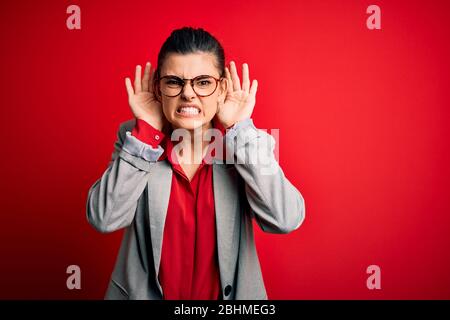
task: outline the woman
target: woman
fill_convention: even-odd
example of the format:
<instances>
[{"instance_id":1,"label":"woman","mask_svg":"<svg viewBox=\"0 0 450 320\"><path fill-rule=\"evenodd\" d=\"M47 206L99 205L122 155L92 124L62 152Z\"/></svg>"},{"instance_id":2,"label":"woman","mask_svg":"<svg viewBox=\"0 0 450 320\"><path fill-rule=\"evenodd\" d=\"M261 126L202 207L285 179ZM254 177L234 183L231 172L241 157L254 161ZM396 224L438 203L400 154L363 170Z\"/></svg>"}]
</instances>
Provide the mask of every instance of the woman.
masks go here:
<instances>
[{"instance_id":1,"label":"woman","mask_svg":"<svg viewBox=\"0 0 450 320\"><path fill-rule=\"evenodd\" d=\"M247 63L242 66L242 86L234 62L225 68L224 49L213 36L204 30L187 27L173 31L160 50L156 71L147 63L142 77L140 65L136 67L133 87L129 78L125 79L129 102L134 118L120 125L111 161L103 175L89 190L87 205L87 219L96 229L104 233L126 228L115 266L105 299L268 299L253 238L252 219L267 233L288 233L298 228L304 219L305 210L304 201L299 191L288 181L273 155L274 139L264 131L256 128L251 118L257 89L257 80L250 83ZM249 155L266 155L265 161L251 161Z\"/></svg>"}]
</instances>

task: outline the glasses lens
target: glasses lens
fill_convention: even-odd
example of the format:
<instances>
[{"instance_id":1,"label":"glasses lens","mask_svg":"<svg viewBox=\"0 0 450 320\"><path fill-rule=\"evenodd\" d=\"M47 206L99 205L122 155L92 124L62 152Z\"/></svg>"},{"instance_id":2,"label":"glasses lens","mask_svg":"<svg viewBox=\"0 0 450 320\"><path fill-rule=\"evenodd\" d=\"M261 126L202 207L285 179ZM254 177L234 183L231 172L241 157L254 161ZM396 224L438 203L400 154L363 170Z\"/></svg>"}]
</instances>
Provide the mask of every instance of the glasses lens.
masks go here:
<instances>
[{"instance_id":1,"label":"glasses lens","mask_svg":"<svg viewBox=\"0 0 450 320\"><path fill-rule=\"evenodd\" d=\"M183 82L181 79L168 77L169 78L163 78L160 83L161 91L164 95L170 96L174 96L178 95L181 91L183 87Z\"/></svg>"},{"instance_id":2,"label":"glasses lens","mask_svg":"<svg viewBox=\"0 0 450 320\"><path fill-rule=\"evenodd\" d=\"M216 80L212 77L205 76L205 77L196 78L194 81L194 90L198 95L202 96L206 96L210 95L215 91L216 87Z\"/></svg>"}]
</instances>

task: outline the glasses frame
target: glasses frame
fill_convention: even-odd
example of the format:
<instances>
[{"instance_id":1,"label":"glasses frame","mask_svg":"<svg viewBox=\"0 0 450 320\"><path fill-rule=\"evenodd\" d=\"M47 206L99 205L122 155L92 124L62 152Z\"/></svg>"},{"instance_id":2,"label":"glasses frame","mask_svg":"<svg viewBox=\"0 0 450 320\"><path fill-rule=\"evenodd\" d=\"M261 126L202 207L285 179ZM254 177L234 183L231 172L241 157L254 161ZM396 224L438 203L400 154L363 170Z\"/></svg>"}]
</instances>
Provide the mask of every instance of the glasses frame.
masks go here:
<instances>
[{"instance_id":1,"label":"glasses frame","mask_svg":"<svg viewBox=\"0 0 450 320\"><path fill-rule=\"evenodd\" d=\"M164 79L169 78L180 80L183 84L181 88L179 93L175 95L167 95L165 94L160 90L161 94L162 94L167 97L175 97L181 94L182 93L187 82L189 82L191 86L192 89L197 96L202 97L207 97L212 95L217 89L219 83L224 77L217 78L213 76L209 75L200 75L190 79L181 78L176 76L171 75L167 75L158 79L158 83L159 89L161 89L160 81ZM195 80L204 77L213 78L215 81L215 87L213 91L210 94L206 95L201 95L197 93L194 87L193 82Z\"/></svg>"}]
</instances>

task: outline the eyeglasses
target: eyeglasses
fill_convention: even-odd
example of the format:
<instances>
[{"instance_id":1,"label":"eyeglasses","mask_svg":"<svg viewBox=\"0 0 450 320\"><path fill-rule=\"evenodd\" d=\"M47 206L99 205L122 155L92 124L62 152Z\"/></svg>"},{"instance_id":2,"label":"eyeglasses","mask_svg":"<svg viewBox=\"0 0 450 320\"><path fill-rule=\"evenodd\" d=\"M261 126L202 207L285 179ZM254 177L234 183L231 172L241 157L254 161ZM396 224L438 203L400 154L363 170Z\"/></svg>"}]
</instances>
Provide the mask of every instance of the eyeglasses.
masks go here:
<instances>
[{"instance_id":1,"label":"eyeglasses","mask_svg":"<svg viewBox=\"0 0 450 320\"><path fill-rule=\"evenodd\" d=\"M164 76L159 79L159 83L160 89L162 94L168 97L175 97L179 95L182 91L187 81L188 81L196 94L201 97L205 97L209 96L213 94L217 88L218 84L222 77L218 79L212 76L208 75L200 75L192 79L182 79L176 76Z\"/></svg>"}]
</instances>

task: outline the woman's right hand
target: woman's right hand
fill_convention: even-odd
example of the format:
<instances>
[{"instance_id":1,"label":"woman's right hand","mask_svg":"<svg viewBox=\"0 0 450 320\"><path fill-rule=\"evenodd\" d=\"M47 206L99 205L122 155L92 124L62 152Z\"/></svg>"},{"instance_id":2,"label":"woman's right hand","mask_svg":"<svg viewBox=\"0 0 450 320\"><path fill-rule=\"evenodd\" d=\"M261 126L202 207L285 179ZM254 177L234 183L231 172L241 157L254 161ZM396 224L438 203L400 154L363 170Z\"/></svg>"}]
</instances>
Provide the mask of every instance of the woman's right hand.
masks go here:
<instances>
[{"instance_id":1,"label":"woman's right hand","mask_svg":"<svg viewBox=\"0 0 450 320\"><path fill-rule=\"evenodd\" d=\"M157 100L153 90L153 82L155 70L151 68L150 62L147 62L144 72L143 78L141 80L141 65L136 66L134 85L134 90L130 78L126 77L125 82L128 95L128 101L132 112L136 119L140 119L145 121L155 128L155 129L162 130L165 122L165 117L163 113L161 103Z\"/></svg>"}]
</instances>

